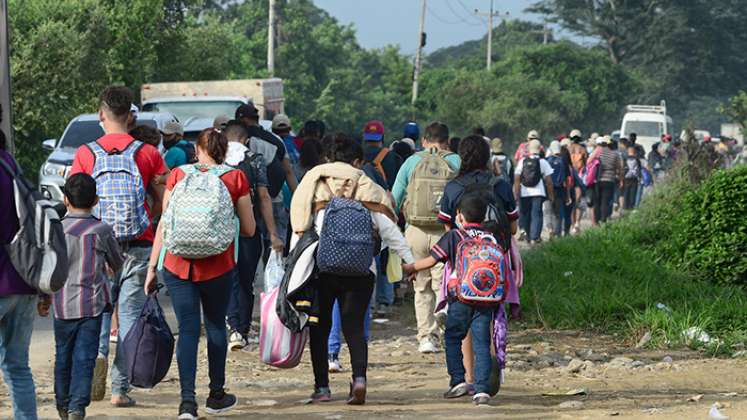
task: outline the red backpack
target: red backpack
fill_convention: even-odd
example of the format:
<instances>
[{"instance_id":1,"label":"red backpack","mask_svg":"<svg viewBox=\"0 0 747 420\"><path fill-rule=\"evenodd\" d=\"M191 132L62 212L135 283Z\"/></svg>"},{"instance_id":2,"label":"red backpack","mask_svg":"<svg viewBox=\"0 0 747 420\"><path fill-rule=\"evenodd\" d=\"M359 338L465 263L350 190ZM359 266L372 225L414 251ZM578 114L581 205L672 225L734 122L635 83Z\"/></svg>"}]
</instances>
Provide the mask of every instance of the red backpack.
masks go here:
<instances>
[{"instance_id":1,"label":"red backpack","mask_svg":"<svg viewBox=\"0 0 747 420\"><path fill-rule=\"evenodd\" d=\"M472 235L462 231L458 232L463 237L457 247L456 276L450 279L448 287L449 293L463 303L476 306L496 307L503 303L508 295L510 270L510 262L508 253L501 247L491 233L481 232Z\"/></svg>"},{"instance_id":2,"label":"red backpack","mask_svg":"<svg viewBox=\"0 0 747 420\"><path fill-rule=\"evenodd\" d=\"M598 180L598 176L600 169L600 160L597 158L590 160L587 164L585 168L584 181L587 187L590 187L596 184Z\"/></svg>"}]
</instances>

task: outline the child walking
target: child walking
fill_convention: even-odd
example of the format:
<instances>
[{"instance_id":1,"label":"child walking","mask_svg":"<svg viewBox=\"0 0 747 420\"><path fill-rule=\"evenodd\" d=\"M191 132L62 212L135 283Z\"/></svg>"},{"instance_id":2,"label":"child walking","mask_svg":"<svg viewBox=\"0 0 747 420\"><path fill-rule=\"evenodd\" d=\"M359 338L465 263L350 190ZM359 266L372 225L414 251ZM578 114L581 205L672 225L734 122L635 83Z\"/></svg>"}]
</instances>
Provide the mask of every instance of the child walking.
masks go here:
<instances>
[{"instance_id":1,"label":"child walking","mask_svg":"<svg viewBox=\"0 0 747 420\"><path fill-rule=\"evenodd\" d=\"M66 237L70 269L68 279L63 288L54 294L52 298L56 352L54 373L55 379L54 389L57 409L61 420L84 419L86 408L90 403L93 374L99 346L99 338L103 313L112 311L110 284L106 274L107 270L116 271L123 265L124 259L111 227L92 216L91 211L98 201L95 180L90 175L79 173L69 177L64 188L67 214L62 221ZM48 315L48 304L40 306L40 314Z\"/></svg>"},{"instance_id":2,"label":"child walking","mask_svg":"<svg viewBox=\"0 0 747 420\"><path fill-rule=\"evenodd\" d=\"M507 273L508 265L506 250L501 246L494 226L488 227L484 222L489 204L481 194L466 193L457 206L456 221L457 228L447 232L431 250L429 256L412 264L403 264L403 269L409 273L425 270L440 262L448 262L456 274L449 280L448 288L449 302L445 332L446 362L450 379L449 390L444 394L444 398L458 398L469 394L470 390L465 380L466 371L463 360L462 341L471 330L475 362L474 368L475 390L473 401L476 405L488 405L492 393L496 393L500 383L500 369L495 369L490 349L492 334L491 321L507 294L508 282L501 273ZM476 293L470 295L469 287L464 286L466 278L472 284L477 285ZM508 226L501 226L499 235L509 235Z\"/></svg>"}]
</instances>

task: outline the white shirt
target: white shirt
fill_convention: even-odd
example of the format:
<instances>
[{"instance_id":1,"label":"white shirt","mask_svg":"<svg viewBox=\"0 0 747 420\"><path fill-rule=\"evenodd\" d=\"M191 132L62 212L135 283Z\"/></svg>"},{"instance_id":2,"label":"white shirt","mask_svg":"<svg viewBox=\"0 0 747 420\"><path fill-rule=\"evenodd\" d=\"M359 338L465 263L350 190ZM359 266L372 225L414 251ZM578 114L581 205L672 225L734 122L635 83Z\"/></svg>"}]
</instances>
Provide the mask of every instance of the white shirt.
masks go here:
<instances>
[{"instance_id":1,"label":"white shirt","mask_svg":"<svg viewBox=\"0 0 747 420\"><path fill-rule=\"evenodd\" d=\"M540 158L541 181L534 187L527 187L521 184L520 197L545 197L546 193L544 181L544 177L551 176L554 172L552 167L544 158ZM515 171L515 176L520 177L523 167L524 158L518 162ZM538 155L533 155L530 157L539 157Z\"/></svg>"}]
</instances>

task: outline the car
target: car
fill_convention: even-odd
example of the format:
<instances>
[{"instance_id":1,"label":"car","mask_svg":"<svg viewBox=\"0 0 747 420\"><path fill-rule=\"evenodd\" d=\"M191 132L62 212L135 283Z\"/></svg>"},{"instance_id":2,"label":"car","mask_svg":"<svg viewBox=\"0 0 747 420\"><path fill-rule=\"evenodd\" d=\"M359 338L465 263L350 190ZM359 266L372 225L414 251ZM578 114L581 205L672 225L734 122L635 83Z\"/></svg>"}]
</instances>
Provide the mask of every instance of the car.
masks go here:
<instances>
[{"instance_id":1,"label":"car","mask_svg":"<svg viewBox=\"0 0 747 420\"><path fill-rule=\"evenodd\" d=\"M66 178L69 174L76 151L82 145L94 141L105 134L100 123L98 114L82 114L72 119L59 139L50 139L43 141L43 148L52 152L40 169L39 176L39 190L46 199L63 202L63 188ZM176 120L173 114L162 112L155 113L151 112L138 112L136 124L150 126L162 130L167 122Z\"/></svg>"}]
</instances>

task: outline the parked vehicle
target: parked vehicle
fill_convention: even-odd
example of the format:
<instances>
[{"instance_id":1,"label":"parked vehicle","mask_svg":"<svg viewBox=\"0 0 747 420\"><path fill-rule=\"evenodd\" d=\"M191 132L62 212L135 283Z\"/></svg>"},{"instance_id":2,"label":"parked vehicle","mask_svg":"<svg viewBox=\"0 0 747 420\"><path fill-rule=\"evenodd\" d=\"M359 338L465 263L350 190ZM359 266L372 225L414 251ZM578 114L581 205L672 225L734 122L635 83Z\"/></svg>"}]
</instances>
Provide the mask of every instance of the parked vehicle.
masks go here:
<instances>
[{"instance_id":1,"label":"parked vehicle","mask_svg":"<svg viewBox=\"0 0 747 420\"><path fill-rule=\"evenodd\" d=\"M84 114L76 117L71 121L59 139L48 139L43 142L43 147L52 152L40 169L39 178L39 190L47 199L62 201L63 197L62 188L69 173L76 151L78 147L95 140L104 135L103 127L101 127L98 114ZM148 125L162 130L167 122L175 119L174 115L167 113L138 112L137 124Z\"/></svg>"},{"instance_id":2,"label":"parked vehicle","mask_svg":"<svg viewBox=\"0 0 747 420\"><path fill-rule=\"evenodd\" d=\"M637 133L637 143L643 146L647 153L650 151L653 145L661 140L661 136L672 131L673 127L673 120L667 115L666 104L663 100L659 106L639 105L628 105L622 121L620 132L621 137L629 138L631 133Z\"/></svg>"}]
</instances>

